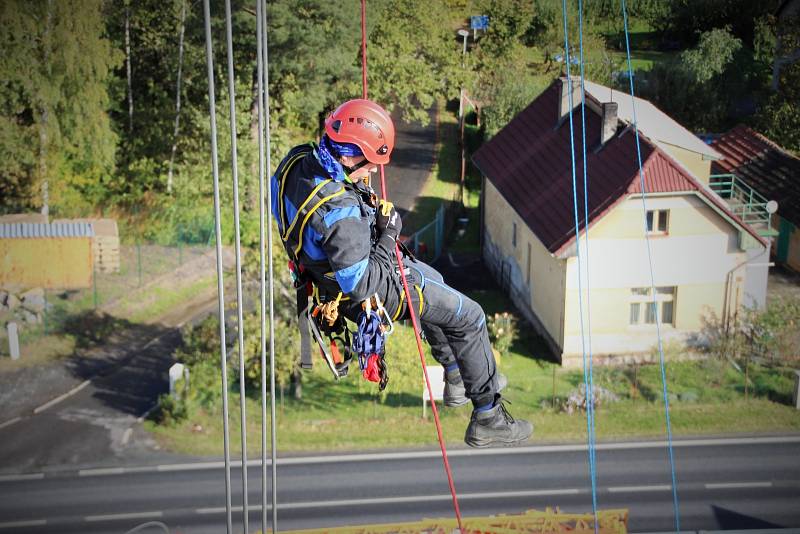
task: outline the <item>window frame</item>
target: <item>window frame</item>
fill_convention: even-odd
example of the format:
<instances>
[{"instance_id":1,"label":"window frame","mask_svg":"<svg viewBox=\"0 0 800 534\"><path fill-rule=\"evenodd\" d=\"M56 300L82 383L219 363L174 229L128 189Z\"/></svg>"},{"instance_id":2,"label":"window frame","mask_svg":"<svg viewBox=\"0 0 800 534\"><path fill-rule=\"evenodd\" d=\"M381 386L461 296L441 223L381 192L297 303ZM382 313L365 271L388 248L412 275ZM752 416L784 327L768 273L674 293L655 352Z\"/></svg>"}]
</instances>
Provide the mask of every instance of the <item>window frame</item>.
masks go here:
<instances>
[{"instance_id":1,"label":"window frame","mask_svg":"<svg viewBox=\"0 0 800 534\"><path fill-rule=\"evenodd\" d=\"M651 236L669 235L669 225L671 216L670 213L671 209L648 209L646 212L646 222L647 234Z\"/></svg>"},{"instance_id":2,"label":"window frame","mask_svg":"<svg viewBox=\"0 0 800 534\"><path fill-rule=\"evenodd\" d=\"M517 225L515 221L512 221L512 246L513 248L517 248Z\"/></svg>"},{"instance_id":3,"label":"window frame","mask_svg":"<svg viewBox=\"0 0 800 534\"><path fill-rule=\"evenodd\" d=\"M627 312L629 328L654 328L657 323L653 305L654 301L651 287L631 287L629 291ZM676 319L676 306L678 286L656 286L655 304L658 308L658 314L659 324L663 326L674 326ZM664 313L668 307L670 313ZM669 320L664 319L669 314Z\"/></svg>"}]
</instances>

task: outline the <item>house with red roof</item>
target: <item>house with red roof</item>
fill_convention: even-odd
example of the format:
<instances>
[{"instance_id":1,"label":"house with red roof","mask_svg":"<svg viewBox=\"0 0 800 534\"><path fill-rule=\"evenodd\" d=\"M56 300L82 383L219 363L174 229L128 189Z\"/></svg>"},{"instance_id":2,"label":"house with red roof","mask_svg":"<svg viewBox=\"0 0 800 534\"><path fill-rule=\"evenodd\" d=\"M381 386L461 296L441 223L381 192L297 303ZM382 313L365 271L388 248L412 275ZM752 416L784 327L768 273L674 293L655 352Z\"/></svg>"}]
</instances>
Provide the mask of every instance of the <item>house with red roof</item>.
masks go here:
<instances>
[{"instance_id":1,"label":"house with red roof","mask_svg":"<svg viewBox=\"0 0 800 534\"><path fill-rule=\"evenodd\" d=\"M773 251L775 259L795 270L800 271L800 158L796 157L766 137L746 126L740 125L712 141L712 147L723 155L723 159L713 163L712 170L717 191L729 192L731 197L737 198L744 207L753 196L762 202L772 202L776 213L771 213L771 227L777 230ZM759 213L751 208L749 213L742 215L748 217Z\"/></svg>"},{"instance_id":2,"label":"house with red roof","mask_svg":"<svg viewBox=\"0 0 800 534\"><path fill-rule=\"evenodd\" d=\"M770 244L757 229L743 220L709 185L712 164L723 156L648 102L585 80L586 161L583 165L580 80L560 78L472 156L483 177L481 211L482 253L487 265L521 311L546 340L565 365L581 365L584 346L599 360L615 361L650 355L657 343L657 326L664 340L689 344L702 343L703 317L734 318L743 306L764 306ZM575 148L574 179L577 185L577 198L573 199L572 143ZM574 123L574 140L570 140L569 114ZM586 196L582 188L584 167L588 186ZM588 221L584 214L584 197L588 206ZM578 213L576 239L575 205Z\"/></svg>"}]
</instances>

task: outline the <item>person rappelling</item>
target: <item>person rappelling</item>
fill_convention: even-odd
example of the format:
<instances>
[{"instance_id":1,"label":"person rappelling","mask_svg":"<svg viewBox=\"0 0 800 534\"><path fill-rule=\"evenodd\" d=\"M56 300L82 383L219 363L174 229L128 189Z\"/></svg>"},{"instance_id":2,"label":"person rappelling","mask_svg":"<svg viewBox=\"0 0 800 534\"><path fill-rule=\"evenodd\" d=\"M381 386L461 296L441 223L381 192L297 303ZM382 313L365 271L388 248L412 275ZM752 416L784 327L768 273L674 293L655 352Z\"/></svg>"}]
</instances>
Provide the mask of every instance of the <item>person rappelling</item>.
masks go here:
<instances>
[{"instance_id":1,"label":"person rappelling","mask_svg":"<svg viewBox=\"0 0 800 534\"><path fill-rule=\"evenodd\" d=\"M406 319L413 305L434 358L445 370L444 405L461 406L471 402L474 409L464 438L467 445L474 447L515 444L527 440L533 433L532 423L511 417L499 392L507 385L506 377L498 372L488 335L485 314L478 303L447 285L439 272L403 249L405 273L411 300L406 299L394 250L402 228L402 219L390 201L379 199L369 184L370 175L381 165L388 164L395 142L395 128L390 115L379 105L367 99L353 99L342 104L325 120L325 131L318 145L313 143L296 146L284 157L271 180L273 210L297 288L297 310L301 333L301 366L311 367L310 329L336 379L345 375L355 355L363 376L385 387L389 378L384 339L394 321ZM352 340L345 318L359 326ZM330 338L330 346L323 341L323 334Z\"/></svg>"}]
</instances>

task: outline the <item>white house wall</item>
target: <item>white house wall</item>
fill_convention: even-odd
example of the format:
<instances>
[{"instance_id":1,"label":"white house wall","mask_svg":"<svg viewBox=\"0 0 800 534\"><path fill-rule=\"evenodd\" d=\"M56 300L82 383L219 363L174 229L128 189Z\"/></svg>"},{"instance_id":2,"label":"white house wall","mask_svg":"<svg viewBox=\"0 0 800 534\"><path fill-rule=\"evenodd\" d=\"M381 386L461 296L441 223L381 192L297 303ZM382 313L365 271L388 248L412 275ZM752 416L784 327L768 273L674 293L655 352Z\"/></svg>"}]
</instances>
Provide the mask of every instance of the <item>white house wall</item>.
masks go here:
<instances>
[{"instance_id":1,"label":"white house wall","mask_svg":"<svg viewBox=\"0 0 800 534\"><path fill-rule=\"evenodd\" d=\"M563 341L564 291L566 261L554 257L530 230L518 214L489 181L484 181L484 233L483 256L498 282L509 295L517 307L546 340L556 355L560 355ZM516 225L516 245L513 237ZM530 263L527 257L530 249Z\"/></svg>"},{"instance_id":2,"label":"white house wall","mask_svg":"<svg viewBox=\"0 0 800 534\"><path fill-rule=\"evenodd\" d=\"M670 210L669 234L649 238L650 254L644 237L644 218L641 198L630 198L617 205L590 229L588 253L582 236L580 253L583 275L581 282L583 286L584 328L591 326L591 351L599 355L616 355L650 352L657 342L655 325L629 325L631 287L676 286L674 324L660 326L663 340L676 339L690 343L699 341L698 334L703 326L703 316L712 313L720 317L738 294L741 300L744 286L746 253L738 249L738 231L695 195L647 198L647 210ZM563 357L564 363L582 358L584 342L580 329L578 259L573 248L568 257L565 289L566 295ZM587 263L589 267L588 294L586 272ZM652 258L653 273L651 278L649 257Z\"/></svg>"}]
</instances>

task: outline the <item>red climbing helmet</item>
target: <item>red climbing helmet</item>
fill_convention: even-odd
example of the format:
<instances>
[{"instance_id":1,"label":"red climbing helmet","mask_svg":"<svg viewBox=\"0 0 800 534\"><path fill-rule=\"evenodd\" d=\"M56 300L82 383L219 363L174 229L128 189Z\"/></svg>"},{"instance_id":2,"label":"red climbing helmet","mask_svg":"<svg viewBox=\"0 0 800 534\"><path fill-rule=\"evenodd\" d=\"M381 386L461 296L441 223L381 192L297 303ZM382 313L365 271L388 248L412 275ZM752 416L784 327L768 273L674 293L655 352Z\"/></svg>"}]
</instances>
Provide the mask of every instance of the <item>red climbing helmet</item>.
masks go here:
<instances>
[{"instance_id":1,"label":"red climbing helmet","mask_svg":"<svg viewBox=\"0 0 800 534\"><path fill-rule=\"evenodd\" d=\"M395 140L395 129L390 115L379 105L369 100L363 99L354 99L341 104L325 121L326 134L334 141L340 143L352 143L359 147L368 161L377 164L385 164L389 163Z\"/></svg>"}]
</instances>

